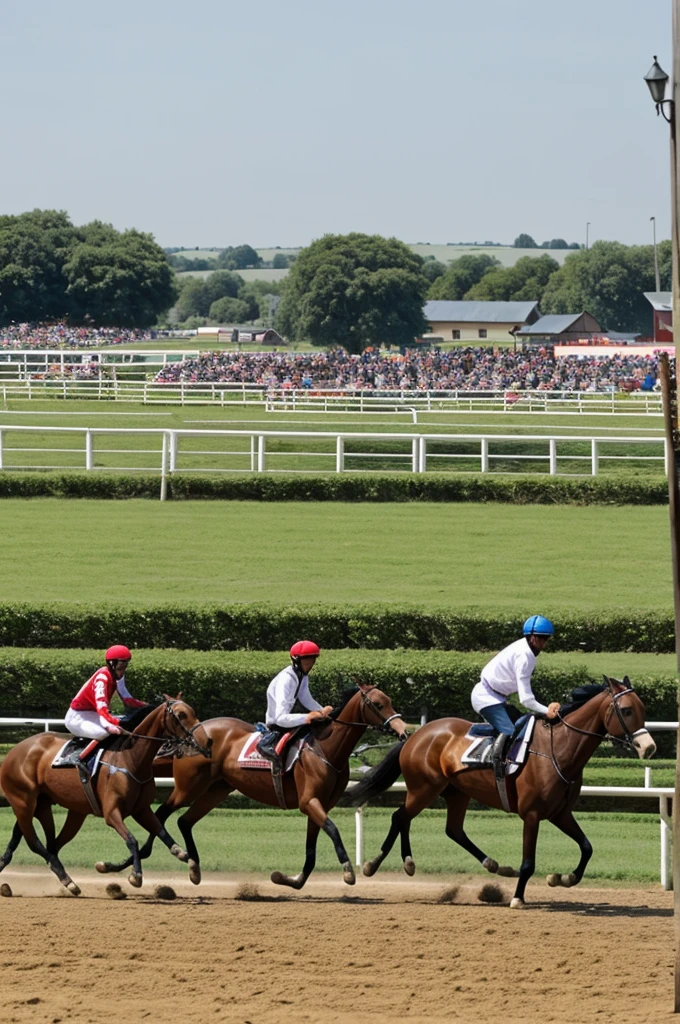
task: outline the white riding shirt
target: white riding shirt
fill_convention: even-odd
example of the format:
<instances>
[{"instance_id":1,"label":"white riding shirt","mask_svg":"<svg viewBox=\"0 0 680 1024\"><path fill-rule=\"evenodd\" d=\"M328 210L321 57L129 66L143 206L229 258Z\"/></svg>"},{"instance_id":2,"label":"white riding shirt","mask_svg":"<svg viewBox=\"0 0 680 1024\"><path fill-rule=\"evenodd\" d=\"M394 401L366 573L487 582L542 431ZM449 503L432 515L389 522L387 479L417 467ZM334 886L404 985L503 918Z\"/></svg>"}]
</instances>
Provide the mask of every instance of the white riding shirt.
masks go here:
<instances>
[{"instance_id":1,"label":"white riding shirt","mask_svg":"<svg viewBox=\"0 0 680 1024\"><path fill-rule=\"evenodd\" d=\"M300 681L291 665L279 672L270 683L267 689L267 702L266 725L271 726L277 726L287 729L291 729L306 724L306 713L292 713L296 700L309 711L316 710L323 710L322 706L310 694L308 676L304 675Z\"/></svg>"},{"instance_id":2,"label":"white riding shirt","mask_svg":"<svg viewBox=\"0 0 680 1024\"><path fill-rule=\"evenodd\" d=\"M480 682L474 687L471 697L472 707L478 712L485 708L498 703L506 703L509 695L517 693L521 704L529 710L537 713L546 714L549 709L535 698L531 686L531 678L536 662L536 657L526 638L522 637L502 650L482 669Z\"/></svg>"}]
</instances>

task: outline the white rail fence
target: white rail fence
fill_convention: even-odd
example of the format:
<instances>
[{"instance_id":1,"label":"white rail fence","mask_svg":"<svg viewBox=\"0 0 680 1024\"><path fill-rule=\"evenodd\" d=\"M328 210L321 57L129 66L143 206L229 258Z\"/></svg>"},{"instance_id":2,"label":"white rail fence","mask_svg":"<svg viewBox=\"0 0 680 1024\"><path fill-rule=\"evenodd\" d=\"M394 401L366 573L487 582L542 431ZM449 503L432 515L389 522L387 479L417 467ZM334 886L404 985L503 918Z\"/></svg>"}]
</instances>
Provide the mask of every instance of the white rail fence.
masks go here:
<instances>
[{"instance_id":1,"label":"white rail fence","mask_svg":"<svg viewBox=\"0 0 680 1024\"><path fill-rule=\"evenodd\" d=\"M396 468L420 474L461 460L476 463L482 473L490 472L492 464L527 461L547 464L549 475L557 475L560 460L587 465L586 475L598 476L602 462L655 462L666 467L666 440L662 437L561 436L545 434L513 434L301 431L229 430L27 426L0 424L0 469L13 470L79 469L161 473L161 500L165 499L165 482L168 475L177 472L347 472L368 471L348 468L347 459L390 461ZM532 453L494 451L494 446L511 443L532 446ZM129 462L150 454L152 464L116 465L110 456L127 456ZM433 451L435 445L476 446L478 452ZM586 445L587 454L560 452L558 445ZM123 439L127 446L113 448L97 442L115 436ZM37 436L37 445L7 444L10 437L22 439ZM620 452L621 446L641 446L651 453ZM37 461L19 462L17 453L44 457ZM199 457L212 459L210 465L191 466L191 460ZM58 437L80 439L82 444L67 444ZM206 445L210 439L219 439L225 447ZM385 450L386 443L402 447L403 451ZM277 469L272 463L286 460L283 469ZM347 451L347 446L360 446L360 450ZM145 446L145 441L156 442L154 447ZM312 458L317 465L305 468Z\"/></svg>"},{"instance_id":2,"label":"white rail fence","mask_svg":"<svg viewBox=\"0 0 680 1024\"><path fill-rule=\"evenodd\" d=\"M653 392L584 392L525 390L472 391L465 389L390 390L338 389L296 389L260 384L217 381L184 381L172 382L122 379L117 373L111 377L99 375L93 378L76 379L67 375L0 378L0 393L4 406L11 399L27 400L52 398L67 399L101 399L158 404L261 405L269 412L383 412L406 411L412 414L419 412L459 411L518 412L545 413L554 412L595 415L662 415L661 396ZM144 372L143 363L125 368Z\"/></svg>"},{"instance_id":3,"label":"white rail fence","mask_svg":"<svg viewBox=\"0 0 680 1024\"><path fill-rule=\"evenodd\" d=\"M644 768L644 787L582 786L580 793L585 796L600 796L614 798L636 798L659 799L660 840L660 881L663 888L670 891L673 887L672 859L671 854L673 827L671 809L674 789L669 787L654 787L651 783L652 765L646 764ZM39 726L47 733L53 725L65 728L64 719L50 718L0 718L0 727ZM360 807L355 810L355 864L360 867L364 860L364 841L363 818L365 807ZM678 722L649 721L646 725L649 731L678 731ZM157 787L171 788L174 784L173 778L158 778L154 780ZM406 791L406 786L404 782L395 784L389 788L388 792ZM350 782L348 788L352 787L357 782Z\"/></svg>"}]
</instances>

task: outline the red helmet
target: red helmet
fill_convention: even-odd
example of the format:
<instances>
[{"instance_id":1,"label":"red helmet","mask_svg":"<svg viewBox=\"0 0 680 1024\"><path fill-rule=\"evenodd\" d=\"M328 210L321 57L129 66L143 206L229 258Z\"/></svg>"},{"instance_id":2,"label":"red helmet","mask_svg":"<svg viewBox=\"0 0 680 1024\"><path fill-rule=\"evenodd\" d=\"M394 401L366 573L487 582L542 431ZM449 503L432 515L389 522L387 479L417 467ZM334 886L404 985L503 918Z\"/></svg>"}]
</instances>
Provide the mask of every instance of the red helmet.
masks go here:
<instances>
[{"instance_id":1,"label":"red helmet","mask_svg":"<svg viewBox=\"0 0 680 1024\"><path fill-rule=\"evenodd\" d=\"M314 642L307 640L303 640L295 643L290 649L290 654L291 658L309 657L312 656L317 657L320 653L320 649Z\"/></svg>"},{"instance_id":2,"label":"red helmet","mask_svg":"<svg viewBox=\"0 0 680 1024\"><path fill-rule=\"evenodd\" d=\"M123 660L131 661L132 655L129 649L123 645L114 645L107 650L105 656L106 661Z\"/></svg>"}]
</instances>

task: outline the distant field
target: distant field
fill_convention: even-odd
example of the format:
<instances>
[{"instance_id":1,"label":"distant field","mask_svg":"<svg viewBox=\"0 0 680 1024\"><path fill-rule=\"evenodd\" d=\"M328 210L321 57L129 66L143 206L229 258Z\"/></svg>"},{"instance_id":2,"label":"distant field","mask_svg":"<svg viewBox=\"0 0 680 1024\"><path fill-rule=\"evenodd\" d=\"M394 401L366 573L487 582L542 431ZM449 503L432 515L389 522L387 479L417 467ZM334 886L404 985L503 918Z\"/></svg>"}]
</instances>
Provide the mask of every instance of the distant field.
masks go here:
<instances>
[{"instance_id":1,"label":"distant field","mask_svg":"<svg viewBox=\"0 0 680 1024\"><path fill-rule=\"evenodd\" d=\"M667 509L660 507L610 507L381 504L212 502L78 501L5 499L0 504L4 602L90 602L96 604L183 604L267 602L273 604L408 604L425 609L473 609L515 614L519 605L552 615L612 611L668 611L671 589Z\"/></svg>"},{"instance_id":2,"label":"distant field","mask_svg":"<svg viewBox=\"0 0 680 1024\"><path fill-rule=\"evenodd\" d=\"M286 277L290 271L286 268L282 269L264 268L257 268L234 271L247 282L257 280L276 282ZM177 277L182 278L189 276L204 278L215 272L213 270L193 271L189 270L185 271L177 272Z\"/></svg>"}]
</instances>

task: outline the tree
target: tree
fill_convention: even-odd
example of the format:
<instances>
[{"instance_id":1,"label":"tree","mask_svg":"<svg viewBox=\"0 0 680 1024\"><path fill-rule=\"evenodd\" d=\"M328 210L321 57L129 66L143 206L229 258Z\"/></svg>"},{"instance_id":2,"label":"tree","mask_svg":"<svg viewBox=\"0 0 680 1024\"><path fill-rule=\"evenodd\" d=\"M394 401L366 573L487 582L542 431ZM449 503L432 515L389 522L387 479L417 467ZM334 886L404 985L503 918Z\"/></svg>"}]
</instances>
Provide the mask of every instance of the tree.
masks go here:
<instances>
[{"instance_id":1,"label":"tree","mask_svg":"<svg viewBox=\"0 0 680 1024\"><path fill-rule=\"evenodd\" d=\"M427 280L422 273L422 260L401 241L357 233L345 235L326 235L301 251L288 277L276 318L280 329L295 340L310 339L314 345L340 345L351 353L358 353L370 346L409 344L428 329L422 311Z\"/></svg>"},{"instance_id":2,"label":"tree","mask_svg":"<svg viewBox=\"0 0 680 1024\"><path fill-rule=\"evenodd\" d=\"M433 282L428 292L427 299L461 300L472 287L479 282L490 269L500 265L499 261L495 258L485 254L478 255L465 255L451 262L445 273Z\"/></svg>"},{"instance_id":3,"label":"tree","mask_svg":"<svg viewBox=\"0 0 680 1024\"><path fill-rule=\"evenodd\" d=\"M73 305L81 314L101 325L143 328L156 323L159 315L173 305L179 293L176 279L164 253L150 235L132 229L122 233L108 234L102 244L92 244L91 236L85 231L85 240L75 245L63 268L67 294Z\"/></svg>"},{"instance_id":4,"label":"tree","mask_svg":"<svg viewBox=\"0 0 680 1024\"><path fill-rule=\"evenodd\" d=\"M253 268L258 268L263 263L262 259L250 245L244 244L234 247L228 247L220 252L215 263L216 267L234 270Z\"/></svg>"},{"instance_id":5,"label":"tree","mask_svg":"<svg viewBox=\"0 0 680 1024\"><path fill-rule=\"evenodd\" d=\"M277 253L273 256L272 263L272 268L277 269L284 269L288 268L289 264L289 258L287 254L281 253Z\"/></svg>"},{"instance_id":6,"label":"tree","mask_svg":"<svg viewBox=\"0 0 680 1024\"><path fill-rule=\"evenodd\" d=\"M489 270L479 282L470 289L465 298L470 300L513 301L540 301L544 291L551 277L559 268L559 264L545 253L539 257L522 256L512 267L497 267Z\"/></svg>"},{"instance_id":7,"label":"tree","mask_svg":"<svg viewBox=\"0 0 680 1024\"><path fill-rule=\"evenodd\" d=\"M70 303L66 293L62 270L64 261L76 239L76 231L65 211L36 210L21 215L0 217L0 319L1 323L35 321L66 318L70 311Z\"/></svg>"},{"instance_id":8,"label":"tree","mask_svg":"<svg viewBox=\"0 0 680 1024\"><path fill-rule=\"evenodd\" d=\"M225 324L241 324L248 320L249 316L249 307L247 303L238 298L224 297L217 300L210 305L209 315L210 319Z\"/></svg>"},{"instance_id":9,"label":"tree","mask_svg":"<svg viewBox=\"0 0 680 1024\"><path fill-rule=\"evenodd\" d=\"M437 260L433 257L429 257L423 261L422 272L423 274L431 284L442 277L447 272L447 265Z\"/></svg>"},{"instance_id":10,"label":"tree","mask_svg":"<svg viewBox=\"0 0 680 1024\"><path fill-rule=\"evenodd\" d=\"M540 248L547 249L566 249L569 247L565 239L558 238L543 242Z\"/></svg>"},{"instance_id":11,"label":"tree","mask_svg":"<svg viewBox=\"0 0 680 1024\"><path fill-rule=\"evenodd\" d=\"M537 244L533 238L533 237L525 233L521 233L514 241L513 246L517 248L538 248Z\"/></svg>"},{"instance_id":12,"label":"tree","mask_svg":"<svg viewBox=\"0 0 680 1024\"><path fill-rule=\"evenodd\" d=\"M225 297L236 298L244 284L243 279L238 274L225 270L217 270L204 279L204 297L208 308L216 301Z\"/></svg>"},{"instance_id":13,"label":"tree","mask_svg":"<svg viewBox=\"0 0 680 1024\"><path fill-rule=\"evenodd\" d=\"M608 330L636 331L649 336L651 327L651 309L642 292L655 290L653 246L626 246L617 242L597 241L588 250L582 249L567 256L563 266L552 276L543 296L542 309L544 313L579 313L586 309ZM671 241L663 241L658 246L659 265L662 288L670 289Z\"/></svg>"},{"instance_id":14,"label":"tree","mask_svg":"<svg viewBox=\"0 0 680 1024\"><path fill-rule=\"evenodd\" d=\"M185 323L190 317L207 317L210 306L207 297L205 283L200 277L187 276L181 280L179 294L174 311L178 323Z\"/></svg>"}]
</instances>

